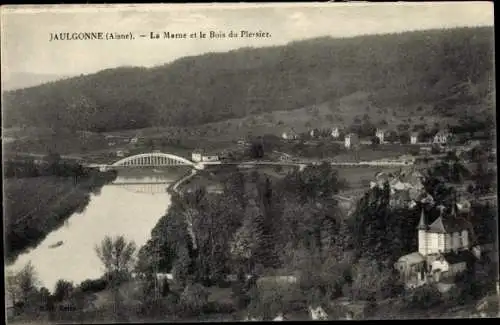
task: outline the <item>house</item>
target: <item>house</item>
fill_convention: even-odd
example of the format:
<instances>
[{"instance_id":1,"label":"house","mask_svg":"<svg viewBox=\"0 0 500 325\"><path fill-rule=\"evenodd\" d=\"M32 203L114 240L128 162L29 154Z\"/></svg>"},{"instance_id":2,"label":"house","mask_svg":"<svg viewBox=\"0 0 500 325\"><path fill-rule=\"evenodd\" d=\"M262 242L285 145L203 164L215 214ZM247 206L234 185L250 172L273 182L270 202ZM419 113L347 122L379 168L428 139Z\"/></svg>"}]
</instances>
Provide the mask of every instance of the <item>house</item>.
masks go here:
<instances>
[{"instance_id":1,"label":"house","mask_svg":"<svg viewBox=\"0 0 500 325\"><path fill-rule=\"evenodd\" d=\"M280 157L278 158L282 161L290 161L292 158L292 156L288 154L284 153L281 153Z\"/></svg>"},{"instance_id":2,"label":"house","mask_svg":"<svg viewBox=\"0 0 500 325\"><path fill-rule=\"evenodd\" d=\"M309 134L311 138L315 138L316 137L318 133L316 129L311 129L309 133Z\"/></svg>"},{"instance_id":3,"label":"house","mask_svg":"<svg viewBox=\"0 0 500 325\"><path fill-rule=\"evenodd\" d=\"M203 155L202 157L202 161L205 162L212 162L219 161L219 156L217 155Z\"/></svg>"},{"instance_id":4,"label":"house","mask_svg":"<svg viewBox=\"0 0 500 325\"><path fill-rule=\"evenodd\" d=\"M443 131L439 131L434 135L433 139L433 143L441 144L445 144L449 141L451 137L451 133L449 131L441 130Z\"/></svg>"},{"instance_id":5,"label":"house","mask_svg":"<svg viewBox=\"0 0 500 325\"><path fill-rule=\"evenodd\" d=\"M137 144L138 142L138 137L137 136L133 138L132 138L129 143L132 144Z\"/></svg>"},{"instance_id":6,"label":"house","mask_svg":"<svg viewBox=\"0 0 500 325\"><path fill-rule=\"evenodd\" d=\"M116 152L116 156L119 157L124 157L125 154L123 150L117 150Z\"/></svg>"},{"instance_id":7,"label":"house","mask_svg":"<svg viewBox=\"0 0 500 325\"><path fill-rule=\"evenodd\" d=\"M286 140L293 140L298 139L299 136L298 135L294 130L290 130L290 131L282 133L282 138Z\"/></svg>"},{"instance_id":8,"label":"house","mask_svg":"<svg viewBox=\"0 0 500 325\"><path fill-rule=\"evenodd\" d=\"M331 136L334 138L339 138L340 136L339 128L337 127L333 127L331 132Z\"/></svg>"},{"instance_id":9,"label":"house","mask_svg":"<svg viewBox=\"0 0 500 325\"><path fill-rule=\"evenodd\" d=\"M419 136L418 132L413 132L412 134L411 132L410 139L410 143L413 144L417 144L419 139L418 140Z\"/></svg>"},{"instance_id":10,"label":"house","mask_svg":"<svg viewBox=\"0 0 500 325\"><path fill-rule=\"evenodd\" d=\"M386 134L386 130L382 129L377 129L375 135L378 139L379 138L381 144L384 143L384 138Z\"/></svg>"},{"instance_id":11,"label":"house","mask_svg":"<svg viewBox=\"0 0 500 325\"><path fill-rule=\"evenodd\" d=\"M203 154L201 150L196 150L192 152L191 158L193 162L201 162L202 160Z\"/></svg>"},{"instance_id":12,"label":"house","mask_svg":"<svg viewBox=\"0 0 500 325\"><path fill-rule=\"evenodd\" d=\"M312 320L326 320L328 319L328 315L322 307L320 306L315 307L309 306L308 309Z\"/></svg>"},{"instance_id":13,"label":"house","mask_svg":"<svg viewBox=\"0 0 500 325\"><path fill-rule=\"evenodd\" d=\"M347 134L344 140L345 148L350 149L350 148L357 147L359 143L359 139L358 135L354 133Z\"/></svg>"},{"instance_id":14,"label":"house","mask_svg":"<svg viewBox=\"0 0 500 325\"><path fill-rule=\"evenodd\" d=\"M395 264L395 268L399 271L404 282L407 288L414 288L430 282L440 283L443 280L453 280L456 275L466 270L469 264L474 258L470 250L470 240L469 235L472 228L468 221L459 214L455 205L453 205L450 213L446 214L443 206L438 207L440 212L437 218L432 222L428 222L424 210L422 209L418 227L418 251L400 257Z\"/></svg>"}]
</instances>

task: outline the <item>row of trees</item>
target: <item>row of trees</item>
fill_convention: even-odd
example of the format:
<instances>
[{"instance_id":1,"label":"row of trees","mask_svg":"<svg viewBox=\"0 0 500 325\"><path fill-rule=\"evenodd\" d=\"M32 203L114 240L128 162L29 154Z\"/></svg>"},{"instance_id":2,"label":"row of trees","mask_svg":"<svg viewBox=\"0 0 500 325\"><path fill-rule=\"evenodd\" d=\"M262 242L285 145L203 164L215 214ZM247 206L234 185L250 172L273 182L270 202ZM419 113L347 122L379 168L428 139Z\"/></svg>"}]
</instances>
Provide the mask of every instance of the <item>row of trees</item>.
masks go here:
<instances>
[{"instance_id":1,"label":"row of trees","mask_svg":"<svg viewBox=\"0 0 500 325\"><path fill-rule=\"evenodd\" d=\"M49 176L72 177L77 178L87 176L90 170L85 169L81 164L63 160L59 154L55 153L49 153L38 163L32 158L21 157L12 159L7 159L4 164L4 173L5 177L12 177L19 178L30 177Z\"/></svg>"}]
</instances>

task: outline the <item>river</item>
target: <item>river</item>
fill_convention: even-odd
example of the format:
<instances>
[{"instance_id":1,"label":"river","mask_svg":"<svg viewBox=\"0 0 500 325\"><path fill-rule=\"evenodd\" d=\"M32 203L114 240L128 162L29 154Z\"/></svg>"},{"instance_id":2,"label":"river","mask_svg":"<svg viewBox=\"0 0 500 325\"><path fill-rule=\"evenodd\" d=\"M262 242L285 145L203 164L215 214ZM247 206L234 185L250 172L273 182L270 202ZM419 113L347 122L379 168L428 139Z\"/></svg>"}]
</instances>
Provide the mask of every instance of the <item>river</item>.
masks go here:
<instances>
[{"instance_id":1,"label":"river","mask_svg":"<svg viewBox=\"0 0 500 325\"><path fill-rule=\"evenodd\" d=\"M165 169L157 170L150 170L120 171L115 181L111 184L105 185L98 194L92 194L88 205L82 213L73 213L62 227L48 234L46 238L35 248L19 256L13 265L9 266L7 270L17 271L31 261L41 285L53 291L57 280L62 279L71 281L76 285L87 279L98 279L104 272L103 266L95 252L95 246L99 244L106 235L114 236L123 235L129 240L133 240L139 248L150 238L151 231L158 221L166 212L170 204L170 196L167 192L167 187L179 179L187 172L187 168L173 167ZM49 247L59 242L63 242L61 246L53 248Z\"/></svg>"}]
</instances>

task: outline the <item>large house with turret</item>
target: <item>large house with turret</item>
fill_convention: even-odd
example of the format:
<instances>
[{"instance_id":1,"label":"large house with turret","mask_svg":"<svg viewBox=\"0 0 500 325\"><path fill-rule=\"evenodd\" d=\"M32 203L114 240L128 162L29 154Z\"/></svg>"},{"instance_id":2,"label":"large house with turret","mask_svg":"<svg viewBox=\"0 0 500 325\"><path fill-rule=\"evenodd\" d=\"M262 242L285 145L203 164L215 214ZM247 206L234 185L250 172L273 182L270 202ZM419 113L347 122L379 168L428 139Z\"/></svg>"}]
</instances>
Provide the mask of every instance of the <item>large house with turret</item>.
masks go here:
<instances>
[{"instance_id":1,"label":"large house with turret","mask_svg":"<svg viewBox=\"0 0 500 325\"><path fill-rule=\"evenodd\" d=\"M414 288L430 282L453 281L454 277L468 268L470 264L474 261L475 257L471 250L471 237L473 233L472 225L468 221L466 217L457 212L457 206L453 204L451 211L447 212L443 206L439 206L439 215L434 220L430 220L424 211L422 210L419 223L417 230L418 234L418 251L400 257L395 264L395 268L399 271L404 282L407 288Z\"/></svg>"}]
</instances>

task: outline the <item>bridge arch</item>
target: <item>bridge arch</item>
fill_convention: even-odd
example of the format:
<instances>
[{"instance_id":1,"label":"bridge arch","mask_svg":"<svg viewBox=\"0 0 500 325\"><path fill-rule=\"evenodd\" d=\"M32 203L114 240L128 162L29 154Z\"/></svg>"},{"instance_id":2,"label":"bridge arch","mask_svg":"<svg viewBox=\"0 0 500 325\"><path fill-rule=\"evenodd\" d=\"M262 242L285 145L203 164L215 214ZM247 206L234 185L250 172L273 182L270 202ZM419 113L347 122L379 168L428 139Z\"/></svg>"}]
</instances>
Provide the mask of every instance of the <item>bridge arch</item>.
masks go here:
<instances>
[{"instance_id":1,"label":"bridge arch","mask_svg":"<svg viewBox=\"0 0 500 325\"><path fill-rule=\"evenodd\" d=\"M186 166L195 166L195 164L189 160L172 154L164 153L156 153L152 153L140 154L124 158L112 164L112 166L128 166L132 167L137 166L151 166L155 167L166 166L178 166L182 165Z\"/></svg>"}]
</instances>

